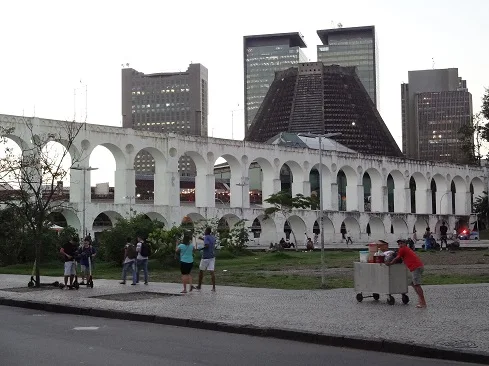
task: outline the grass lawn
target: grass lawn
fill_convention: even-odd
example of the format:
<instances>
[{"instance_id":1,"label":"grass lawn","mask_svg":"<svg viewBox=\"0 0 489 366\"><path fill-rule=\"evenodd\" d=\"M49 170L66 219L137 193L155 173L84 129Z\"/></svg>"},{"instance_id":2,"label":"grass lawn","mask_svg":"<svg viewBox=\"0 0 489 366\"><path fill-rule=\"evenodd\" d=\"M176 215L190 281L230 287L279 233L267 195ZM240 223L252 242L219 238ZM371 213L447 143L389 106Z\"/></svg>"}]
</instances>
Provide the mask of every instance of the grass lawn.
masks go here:
<instances>
[{"instance_id":1,"label":"grass lawn","mask_svg":"<svg viewBox=\"0 0 489 366\"><path fill-rule=\"evenodd\" d=\"M218 285L224 285L288 289L320 289L320 252L302 252L288 251L277 253L254 252L249 255L237 257L222 256L217 258L216 274ZM453 273L449 268L443 272L430 273L429 268L425 272L424 280L425 284L448 284L489 283L489 250L477 250L479 251L437 252L432 253L418 252L425 265L432 265L445 264L459 268L469 265L476 264L481 265L481 271L466 273L461 272ZM353 277L352 272L353 262L358 260L358 251L327 251L325 255L327 268L327 288L334 288L353 287ZM150 280L157 282L180 282L180 273L177 267L164 267L154 260L149 263L150 271ZM111 263L96 262L94 272L94 278L119 279L121 274L121 267ZM22 265L0 267L0 274L31 274L32 265ZM62 276L62 262L57 262L43 264L41 274L49 276ZM197 278L198 257L194 267L194 282ZM209 284L209 276L205 276L205 284Z\"/></svg>"}]
</instances>

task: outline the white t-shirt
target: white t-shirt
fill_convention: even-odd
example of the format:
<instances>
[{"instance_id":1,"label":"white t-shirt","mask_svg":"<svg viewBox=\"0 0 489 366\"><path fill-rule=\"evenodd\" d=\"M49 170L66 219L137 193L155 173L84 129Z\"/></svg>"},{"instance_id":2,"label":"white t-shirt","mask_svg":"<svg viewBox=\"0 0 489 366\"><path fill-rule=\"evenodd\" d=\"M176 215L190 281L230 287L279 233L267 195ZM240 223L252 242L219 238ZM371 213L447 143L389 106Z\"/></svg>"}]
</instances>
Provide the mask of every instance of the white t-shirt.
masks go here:
<instances>
[{"instance_id":1,"label":"white t-shirt","mask_svg":"<svg viewBox=\"0 0 489 366\"><path fill-rule=\"evenodd\" d=\"M133 260L135 259L130 259L130 258L126 256L124 262L124 264L131 262L135 261ZM126 244L125 248L127 251L127 247L128 248L130 244Z\"/></svg>"},{"instance_id":2,"label":"white t-shirt","mask_svg":"<svg viewBox=\"0 0 489 366\"><path fill-rule=\"evenodd\" d=\"M138 254L137 256L137 260L149 259L147 258L149 257L144 257L140 254L142 243L143 242L138 242L137 245L136 249Z\"/></svg>"}]
</instances>

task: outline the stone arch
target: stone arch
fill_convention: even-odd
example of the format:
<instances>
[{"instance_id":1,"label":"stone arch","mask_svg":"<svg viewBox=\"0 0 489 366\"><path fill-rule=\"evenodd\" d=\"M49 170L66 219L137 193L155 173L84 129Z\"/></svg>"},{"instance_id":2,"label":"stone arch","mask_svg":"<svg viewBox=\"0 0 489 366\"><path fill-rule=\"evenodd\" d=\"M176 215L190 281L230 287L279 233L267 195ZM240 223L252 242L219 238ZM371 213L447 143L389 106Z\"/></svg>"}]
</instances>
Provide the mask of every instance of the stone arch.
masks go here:
<instances>
[{"instance_id":1,"label":"stone arch","mask_svg":"<svg viewBox=\"0 0 489 366\"><path fill-rule=\"evenodd\" d=\"M304 187L304 173L303 169L296 161L289 160L282 164L288 166L289 170L291 174L290 179L291 177L291 192L293 196L300 194L306 195L310 192L305 192Z\"/></svg>"},{"instance_id":2,"label":"stone arch","mask_svg":"<svg viewBox=\"0 0 489 366\"><path fill-rule=\"evenodd\" d=\"M341 226L345 228L347 232L349 231L351 235L353 242L358 241L361 237L361 231L359 223L354 217L349 216L344 219L341 225ZM341 228L339 231L341 232Z\"/></svg>"},{"instance_id":3,"label":"stone arch","mask_svg":"<svg viewBox=\"0 0 489 366\"><path fill-rule=\"evenodd\" d=\"M408 212L406 205L405 190L406 186L404 175L398 170L392 170L388 175L387 179L388 199L388 212ZM391 177L393 183L389 183L389 176Z\"/></svg>"},{"instance_id":4,"label":"stone arch","mask_svg":"<svg viewBox=\"0 0 489 366\"><path fill-rule=\"evenodd\" d=\"M484 184L482 180L478 177L475 177L471 180L470 185L470 202L471 214L474 210L474 204L476 200L479 196L482 196L484 190Z\"/></svg>"},{"instance_id":5,"label":"stone arch","mask_svg":"<svg viewBox=\"0 0 489 366\"><path fill-rule=\"evenodd\" d=\"M460 176L458 175L453 177L451 187L452 205L452 210L453 214L460 215L467 214L467 186L465 180Z\"/></svg>"},{"instance_id":6,"label":"stone arch","mask_svg":"<svg viewBox=\"0 0 489 366\"><path fill-rule=\"evenodd\" d=\"M227 214L223 216L222 216L221 220L225 220L227 223L230 229L237 223L241 220L237 215L233 214Z\"/></svg>"},{"instance_id":7,"label":"stone arch","mask_svg":"<svg viewBox=\"0 0 489 366\"><path fill-rule=\"evenodd\" d=\"M449 203L450 199L449 194L449 188L448 183L445 177L438 173L432 177L431 183L432 185L434 181L436 185L436 195L432 190L432 213L445 214L449 213L449 207L450 207Z\"/></svg>"},{"instance_id":8,"label":"stone arch","mask_svg":"<svg viewBox=\"0 0 489 366\"><path fill-rule=\"evenodd\" d=\"M215 183L214 176L210 175L211 180L208 177L210 167L209 167L205 158L200 153L193 151L184 151L179 158L178 165L180 183L181 197L181 201L194 202L196 207L215 207Z\"/></svg>"},{"instance_id":9,"label":"stone arch","mask_svg":"<svg viewBox=\"0 0 489 366\"><path fill-rule=\"evenodd\" d=\"M427 227L429 227L428 221L425 218L421 217L417 217L417 218L413 227L413 233L415 229L417 234L418 239L422 237Z\"/></svg>"},{"instance_id":10,"label":"stone arch","mask_svg":"<svg viewBox=\"0 0 489 366\"><path fill-rule=\"evenodd\" d=\"M358 181L357 174L351 166L346 165L339 169L337 175L338 201L338 207L340 211L358 211L358 206L357 187Z\"/></svg>"},{"instance_id":11,"label":"stone arch","mask_svg":"<svg viewBox=\"0 0 489 366\"><path fill-rule=\"evenodd\" d=\"M309 171L309 179L311 186L311 190L310 195L318 197L323 200L323 208L327 210L332 209L331 191L332 175L330 169L326 165L322 164L322 187L319 187L320 183L319 174L319 164L315 164ZM324 194L320 193L324 192Z\"/></svg>"},{"instance_id":12,"label":"stone arch","mask_svg":"<svg viewBox=\"0 0 489 366\"><path fill-rule=\"evenodd\" d=\"M397 239L407 239L410 235L409 231L408 226L404 220L400 218L393 218L391 222L391 223L393 230L393 234L395 235Z\"/></svg>"},{"instance_id":13,"label":"stone arch","mask_svg":"<svg viewBox=\"0 0 489 366\"><path fill-rule=\"evenodd\" d=\"M250 184L251 194L256 194L261 196L261 200L259 196L257 201L261 201L259 203L266 205L263 201L268 198L272 194L278 192L281 188L277 181L277 175L275 170L271 162L267 159L259 157L252 161L248 167L248 173L250 177ZM256 174L251 171L252 168L257 169ZM258 189L253 190L255 184Z\"/></svg>"},{"instance_id":14,"label":"stone arch","mask_svg":"<svg viewBox=\"0 0 489 366\"><path fill-rule=\"evenodd\" d=\"M307 228L305 223L302 218L296 215L292 215L288 218L287 222L288 222L290 227L293 231L293 235L290 236L292 241L294 234L295 236L296 246L303 245L305 245L304 238L304 233L308 232L307 231Z\"/></svg>"},{"instance_id":15,"label":"stone arch","mask_svg":"<svg viewBox=\"0 0 489 366\"><path fill-rule=\"evenodd\" d=\"M323 216L324 233L325 239L326 240L332 240L334 239L335 229L333 223L329 217L325 216ZM320 234L320 226L318 220L315 220L313 227L313 232L316 233L315 231L317 227L317 233Z\"/></svg>"},{"instance_id":16,"label":"stone arch","mask_svg":"<svg viewBox=\"0 0 489 366\"><path fill-rule=\"evenodd\" d=\"M409 186L411 195L411 213L428 213L427 200L427 196L428 182L425 176L419 172L414 172L411 176L409 183Z\"/></svg>"},{"instance_id":17,"label":"stone arch","mask_svg":"<svg viewBox=\"0 0 489 366\"><path fill-rule=\"evenodd\" d=\"M235 156L228 154L223 154L214 161L214 166L216 166L217 161L224 159L230 168L221 170L220 171L219 175L215 169L214 175L215 177L215 196L216 204L230 204L230 207L249 207L249 192L250 188L248 176L248 172L244 173L241 168L241 163Z\"/></svg>"},{"instance_id":18,"label":"stone arch","mask_svg":"<svg viewBox=\"0 0 489 366\"><path fill-rule=\"evenodd\" d=\"M81 224L80 220L75 212L69 209L64 208L63 210L53 212L48 216L48 220L49 220L54 224L64 227L69 226L80 232L82 231ZM53 214L58 215L62 217L63 222L59 222L56 218L53 217Z\"/></svg>"},{"instance_id":19,"label":"stone arch","mask_svg":"<svg viewBox=\"0 0 489 366\"><path fill-rule=\"evenodd\" d=\"M380 173L377 169L373 168L369 168L364 172L363 177L364 206L364 210L368 212L384 212L384 207L383 186L384 186L382 177ZM371 187L365 187L365 183L369 181Z\"/></svg>"},{"instance_id":20,"label":"stone arch","mask_svg":"<svg viewBox=\"0 0 489 366\"><path fill-rule=\"evenodd\" d=\"M136 196L143 200L154 200L155 196L159 197L160 191L165 184L165 173L167 169L167 160L164 154L159 150L153 147L145 147L135 154L133 164L135 170L141 170L142 161L148 162L148 165L155 165L143 176L152 176L154 179L143 179L146 177L140 176L135 177Z\"/></svg>"},{"instance_id":21,"label":"stone arch","mask_svg":"<svg viewBox=\"0 0 489 366\"><path fill-rule=\"evenodd\" d=\"M164 227L164 228L169 229L169 224L165 217L161 214L156 212L148 212L144 214L153 221L157 221L163 223Z\"/></svg>"},{"instance_id":22,"label":"stone arch","mask_svg":"<svg viewBox=\"0 0 489 366\"><path fill-rule=\"evenodd\" d=\"M95 231L100 231L108 229L114 227L118 220L123 218L123 216L119 213L115 211L103 211L98 214L95 218L92 224L92 230Z\"/></svg>"},{"instance_id":23,"label":"stone arch","mask_svg":"<svg viewBox=\"0 0 489 366\"><path fill-rule=\"evenodd\" d=\"M380 218L376 217L371 217L367 226L369 226L370 230L370 237L375 240L377 240L384 239L385 235L385 228L384 224Z\"/></svg>"},{"instance_id":24,"label":"stone arch","mask_svg":"<svg viewBox=\"0 0 489 366\"><path fill-rule=\"evenodd\" d=\"M275 222L271 216L266 217L263 215L259 215L254 219L252 229L256 225L257 221L259 223L260 227L259 226L258 242L261 243L266 244L267 246L271 243L277 243L277 228ZM258 232L255 228L256 232Z\"/></svg>"}]
</instances>

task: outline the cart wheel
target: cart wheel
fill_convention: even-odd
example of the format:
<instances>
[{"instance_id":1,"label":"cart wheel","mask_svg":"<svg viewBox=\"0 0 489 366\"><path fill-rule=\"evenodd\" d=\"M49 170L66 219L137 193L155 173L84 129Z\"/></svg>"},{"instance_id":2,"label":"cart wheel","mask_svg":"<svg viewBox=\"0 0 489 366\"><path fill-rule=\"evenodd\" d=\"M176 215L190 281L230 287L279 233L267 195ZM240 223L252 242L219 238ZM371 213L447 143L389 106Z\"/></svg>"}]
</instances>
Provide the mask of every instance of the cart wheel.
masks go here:
<instances>
[{"instance_id":1,"label":"cart wheel","mask_svg":"<svg viewBox=\"0 0 489 366\"><path fill-rule=\"evenodd\" d=\"M60 284L59 281L55 281L53 284L54 287L59 287Z\"/></svg>"},{"instance_id":2,"label":"cart wheel","mask_svg":"<svg viewBox=\"0 0 489 366\"><path fill-rule=\"evenodd\" d=\"M34 287L34 282L33 281L29 281L28 283L28 287L30 288Z\"/></svg>"},{"instance_id":3,"label":"cart wheel","mask_svg":"<svg viewBox=\"0 0 489 366\"><path fill-rule=\"evenodd\" d=\"M390 305L394 305L395 303L395 298L392 296L390 294L387 300L387 303Z\"/></svg>"},{"instance_id":4,"label":"cart wheel","mask_svg":"<svg viewBox=\"0 0 489 366\"><path fill-rule=\"evenodd\" d=\"M356 295L356 299L358 302L362 302L363 300L363 295L364 294L360 293Z\"/></svg>"},{"instance_id":5,"label":"cart wheel","mask_svg":"<svg viewBox=\"0 0 489 366\"><path fill-rule=\"evenodd\" d=\"M373 299L377 301L378 299L379 301L380 295L377 293L373 293L372 298L373 296Z\"/></svg>"},{"instance_id":6,"label":"cart wheel","mask_svg":"<svg viewBox=\"0 0 489 366\"><path fill-rule=\"evenodd\" d=\"M79 288L79 284L80 283L76 282L74 284L73 282L73 286L77 291Z\"/></svg>"},{"instance_id":7,"label":"cart wheel","mask_svg":"<svg viewBox=\"0 0 489 366\"><path fill-rule=\"evenodd\" d=\"M60 282L59 287L60 289L64 289L65 285L61 283Z\"/></svg>"},{"instance_id":8,"label":"cart wheel","mask_svg":"<svg viewBox=\"0 0 489 366\"><path fill-rule=\"evenodd\" d=\"M91 281L87 283L87 287L93 288L94 286L93 281Z\"/></svg>"},{"instance_id":9,"label":"cart wheel","mask_svg":"<svg viewBox=\"0 0 489 366\"><path fill-rule=\"evenodd\" d=\"M402 295L402 300L403 304L408 304L410 300L408 296L409 295L403 294Z\"/></svg>"}]
</instances>

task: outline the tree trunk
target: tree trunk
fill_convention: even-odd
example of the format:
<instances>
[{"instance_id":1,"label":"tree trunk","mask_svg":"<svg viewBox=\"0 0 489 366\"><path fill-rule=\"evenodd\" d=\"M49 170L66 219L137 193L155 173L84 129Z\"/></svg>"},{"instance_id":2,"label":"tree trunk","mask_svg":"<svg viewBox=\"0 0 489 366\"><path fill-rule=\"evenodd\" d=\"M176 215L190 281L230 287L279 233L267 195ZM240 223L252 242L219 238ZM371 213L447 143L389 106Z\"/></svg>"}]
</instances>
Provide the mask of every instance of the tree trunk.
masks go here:
<instances>
[{"instance_id":1,"label":"tree trunk","mask_svg":"<svg viewBox=\"0 0 489 366\"><path fill-rule=\"evenodd\" d=\"M36 239L35 244L35 271L36 287L40 287L40 271L41 251L41 241L40 239Z\"/></svg>"}]
</instances>

